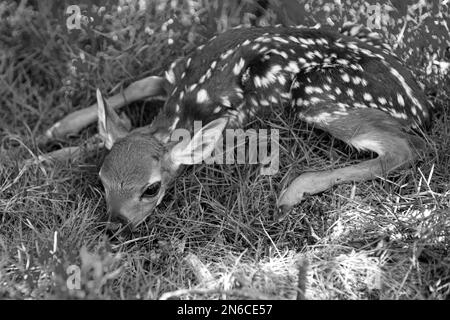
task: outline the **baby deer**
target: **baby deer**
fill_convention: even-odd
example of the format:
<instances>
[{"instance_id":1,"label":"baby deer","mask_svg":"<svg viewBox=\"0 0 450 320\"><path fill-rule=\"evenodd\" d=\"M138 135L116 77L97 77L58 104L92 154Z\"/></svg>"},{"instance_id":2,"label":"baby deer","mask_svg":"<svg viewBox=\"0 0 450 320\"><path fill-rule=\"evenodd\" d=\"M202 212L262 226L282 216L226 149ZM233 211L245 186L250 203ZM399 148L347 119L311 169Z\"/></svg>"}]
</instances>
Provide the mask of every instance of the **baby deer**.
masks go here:
<instances>
[{"instance_id":1,"label":"baby deer","mask_svg":"<svg viewBox=\"0 0 450 320\"><path fill-rule=\"evenodd\" d=\"M369 150L377 154L377 158L334 170L304 173L295 179L279 196L277 206L285 212L301 201L305 194L317 194L339 183L373 179L414 160L426 144L410 130L428 127L430 120L429 106L424 94L409 72L376 34L356 26L344 27L340 33L325 29L298 27L294 28L277 26L232 29L213 38L186 57L173 63L164 78L149 77L133 84L124 91L128 102L165 91L169 97L155 120L148 126L129 131L112 108L125 104L125 100L115 96L106 102L97 91L99 132L110 152L105 158L99 174L106 191L106 200L112 219L134 228L140 224L161 201L170 182L176 178L180 166L199 163L206 159L226 128L243 126L256 115L272 111L281 106L295 111L299 118L329 133L333 136L360 150ZM187 129L193 136L191 143L175 142L170 139L175 129ZM205 126L194 134L193 121L202 121Z\"/></svg>"}]
</instances>

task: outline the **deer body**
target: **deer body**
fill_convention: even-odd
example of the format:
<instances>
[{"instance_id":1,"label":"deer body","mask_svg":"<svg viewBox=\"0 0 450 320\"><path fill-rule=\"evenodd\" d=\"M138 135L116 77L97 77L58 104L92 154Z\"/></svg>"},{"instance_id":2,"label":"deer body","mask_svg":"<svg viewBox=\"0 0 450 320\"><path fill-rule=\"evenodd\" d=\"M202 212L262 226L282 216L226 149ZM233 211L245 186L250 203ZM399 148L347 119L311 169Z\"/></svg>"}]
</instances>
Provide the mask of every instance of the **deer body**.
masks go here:
<instances>
[{"instance_id":1,"label":"deer body","mask_svg":"<svg viewBox=\"0 0 450 320\"><path fill-rule=\"evenodd\" d=\"M428 126L430 121L429 107L425 96L409 72L376 35L354 26L340 33L321 29L274 27L233 29L215 37L183 59L173 63L161 82L168 98L162 110L149 126L128 132L112 109L98 96L100 133L110 151L99 174L105 187L109 212L134 227L139 224L161 200L169 182L175 178L180 165L198 163L199 160L189 161L194 154L201 161L211 151L225 127L242 127L256 115L267 114L282 108L289 108L303 120L324 130L339 139L359 149L365 149L377 152L378 158L352 166L331 171L311 172L300 176L279 195L278 206L285 211L300 201L305 193L314 194L325 190L335 184L374 178L411 161L416 157L416 149L424 148L423 140L407 131ZM202 141L203 150L170 141L170 137L176 129L185 129L194 135L193 141ZM201 121L205 126L197 133L193 132L193 121ZM139 96L145 96L145 88L140 88ZM149 91L155 90L149 82Z\"/></svg>"}]
</instances>

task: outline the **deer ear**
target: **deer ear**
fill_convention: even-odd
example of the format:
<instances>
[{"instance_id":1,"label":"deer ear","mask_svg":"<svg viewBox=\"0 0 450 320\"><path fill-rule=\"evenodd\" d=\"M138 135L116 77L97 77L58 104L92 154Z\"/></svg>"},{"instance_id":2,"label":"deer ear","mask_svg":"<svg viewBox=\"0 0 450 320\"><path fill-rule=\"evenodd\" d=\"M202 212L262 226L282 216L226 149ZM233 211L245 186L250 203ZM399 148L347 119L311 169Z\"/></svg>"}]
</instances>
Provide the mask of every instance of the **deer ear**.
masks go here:
<instances>
[{"instance_id":1,"label":"deer ear","mask_svg":"<svg viewBox=\"0 0 450 320\"><path fill-rule=\"evenodd\" d=\"M170 152L170 160L177 166L182 164L187 165L198 164L209 158L217 143L222 136L222 133L228 122L228 118L219 118L207 124L195 133L192 139L186 138L184 134L182 141L174 145Z\"/></svg>"},{"instance_id":2,"label":"deer ear","mask_svg":"<svg viewBox=\"0 0 450 320\"><path fill-rule=\"evenodd\" d=\"M240 83L243 89L247 91L251 91L255 89L264 88L269 88L273 81L277 79L278 76L285 76L286 74L280 66L285 63L285 57L282 55L283 53L275 49L271 49L263 53L258 53L248 57L244 68L240 76ZM289 65L293 72L299 72L298 66L294 63Z\"/></svg>"},{"instance_id":3,"label":"deer ear","mask_svg":"<svg viewBox=\"0 0 450 320\"><path fill-rule=\"evenodd\" d=\"M129 127L129 123L125 120L121 119L113 109L108 105L106 101L103 97L99 89L97 89L96 93L97 97L98 115L98 128L99 134L104 142L105 146L108 150L112 148L113 144L119 139L125 137L128 133Z\"/></svg>"}]
</instances>

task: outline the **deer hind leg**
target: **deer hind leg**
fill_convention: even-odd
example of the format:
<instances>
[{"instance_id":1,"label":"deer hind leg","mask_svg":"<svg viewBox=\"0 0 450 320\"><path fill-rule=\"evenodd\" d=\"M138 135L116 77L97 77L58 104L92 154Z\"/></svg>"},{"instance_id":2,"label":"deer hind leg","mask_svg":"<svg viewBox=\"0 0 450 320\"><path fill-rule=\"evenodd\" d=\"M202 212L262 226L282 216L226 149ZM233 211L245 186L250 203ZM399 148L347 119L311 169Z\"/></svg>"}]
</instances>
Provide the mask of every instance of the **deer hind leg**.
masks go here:
<instances>
[{"instance_id":1,"label":"deer hind leg","mask_svg":"<svg viewBox=\"0 0 450 320\"><path fill-rule=\"evenodd\" d=\"M328 132L335 137L359 149L374 151L379 157L358 164L333 170L305 173L296 178L288 187L281 192L277 204L283 214L301 201L305 194L316 194L326 190L334 185L348 182L369 180L384 175L393 170L411 162L418 156L418 150L425 148L425 142L419 137L403 132L399 122L384 112L374 109L353 109L344 114L329 112L316 113L315 115L304 116L305 120Z\"/></svg>"}]
</instances>

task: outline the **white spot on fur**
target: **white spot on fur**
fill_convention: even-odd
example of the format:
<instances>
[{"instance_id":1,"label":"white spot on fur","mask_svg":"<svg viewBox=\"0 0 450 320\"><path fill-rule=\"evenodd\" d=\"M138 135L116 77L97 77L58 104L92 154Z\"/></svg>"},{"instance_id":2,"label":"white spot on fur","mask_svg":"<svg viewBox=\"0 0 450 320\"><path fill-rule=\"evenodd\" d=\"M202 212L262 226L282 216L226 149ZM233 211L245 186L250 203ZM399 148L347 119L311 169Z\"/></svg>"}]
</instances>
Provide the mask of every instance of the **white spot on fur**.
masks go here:
<instances>
[{"instance_id":1,"label":"white spot on fur","mask_svg":"<svg viewBox=\"0 0 450 320\"><path fill-rule=\"evenodd\" d=\"M276 36L272 38L274 39L273 40L283 43L288 44L286 43L290 43L288 41L280 37Z\"/></svg>"},{"instance_id":2,"label":"white spot on fur","mask_svg":"<svg viewBox=\"0 0 450 320\"><path fill-rule=\"evenodd\" d=\"M240 58L239 62L235 64L234 69L233 67L233 72L235 75L239 75L243 68L245 64L245 60L242 58Z\"/></svg>"},{"instance_id":3,"label":"white spot on fur","mask_svg":"<svg viewBox=\"0 0 450 320\"><path fill-rule=\"evenodd\" d=\"M220 58L223 60L227 59L234 51L233 49L229 49L229 50L222 54L221 54Z\"/></svg>"},{"instance_id":4,"label":"white spot on fur","mask_svg":"<svg viewBox=\"0 0 450 320\"><path fill-rule=\"evenodd\" d=\"M403 98L402 95L398 94L397 95L397 99L398 103L402 106L405 106L405 103Z\"/></svg>"},{"instance_id":5,"label":"white spot on fur","mask_svg":"<svg viewBox=\"0 0 450 320\"><path fill-rule=\"evenodd\" d=\"M224 106L229 108L230 106L231 108L231 103L228 96L224 96L220 98L221 100L222 105L224 105Z\"/></svg>"},{"instance_id":6,"label":"white spot on fur","mask_svg":"<svg viewBox=\"0 0 450 320\"><path fill-rule=\"evenodd\" d=\"M383 105L387 104L387 102L386 98L382 97L378 97L378 102Z\"/></svg>"},{"instance_id":7,"label":"white spot on fur","mask_svg":"<svg viewBox=\"0 0 450 320\"><path fill-rule=\"evenodd\" d=\"M369 93L364 93L363 95L363 99L366 101L372 101L373 98L372 97Z\"/></svg>"},{"instance_id":8,"label":"white spot on fur","mask_svg":"<svg viewBox=\"0 0 450 320\"><path fill-rule=\"evenodd\" d=\"M266 52L269 48L265 46L263 47L260 49L259 49L258 53L262 53Z\"/></svg>"},{"instance_id":9,"label":"white spot on fur","mask_svg":"<svg viewBox=\"0 0 450 320\"><path fill-rule=\"evenodd\" d=\"M299 59L298 57L298 62L302 65L306 65L307 63L306 59L305 59L301 57Z\"/></svg>"},{"instance_id":10,"label":"white spot on fur","mask_svg":"<svg viewBox=\"0 0 450 320\"><path fill-rule=\"evenodd\" d=\"M266 73L263 77L261 77L255 76L254 78L255 86L260 87L268 87L278 79L279 82L284 84L287 81L283 78L280 82L280 76L277 77L277 75L281 70L282 69L280 65L273 65Z\"/></svg>"},{"instance_id":11,"label":"white spot on fur","mask_svg":"<svg viewBox=\"0 0 450 320\"><path fill-rule=\"evenodd\" d=\"M407 95L411 100L414 104L415 106L422 110L424 110L423 106L421 104L416 98L413 93L411 88L406 82L402 75L396 70L395 69L390 67L390 71L399 81L403 87ZM386 66L388 66L387 62L384 62ZM403 104L404 106L404 101Z\"/></svg>"},{"instance_id":12,"label":"white spot on fur","mask_svg":"<svg viewBox=\"0 0 450 320\"><path fill-rule=\"evenodd\" d=\"M391 109L390 108L390 113L393 117L401 119L405 119L405 120L407 119L407 115L405 113L396 111L397 110Z\"/></svg>"},{"instance_id":13,"label":"white spot on fur","mask_svg":"<svg viewBox=\"0 0 450 320\"><path fill-rule=\"evenodd\" d=\"M283 75L279 75L277 78L278 82L282 85L285 85L286 83L286 79Z\"/></svg>"},{"instance_id":14,"label":"white spot on fur","mask_svg":"<svg viewBox=\"0 0 450 320\"><path fill-rule=\"evenodd\" d=\"M350 88L348 88L346 92L349 97L353 97L354 95L354 90Z\"/></svg>"},{"instance_id":15,"label":"white spot on fur","mask_svg":"<svg viewBox=\"0 0 450 320\"><path fill-rule=\"evenodd\" d=\"M370 150L375 152L379 155L383 155L384 153L384 149L381 143L381 142L374 140L374 138L370 135L372 134L365 134L357 136L349 141L349 143L359 150Z\"/></svg>"},{"instance_id":16,"label":"white spot on fur","mask_svg":"<svg viewBox=\"0 0 450 320\"><path fill-rule=\"evenodd\" d=\"M299 73L300 71L298 64L294 61L290 61L286 67L285 68L286 71L294 73Z\"/></svg>"},{"instance_id":17,"label":"white spot on fur","mask_svg":"<svg viewBox=\"0 0 450 320\"><path fill-rule=\"evenodd\" d=\"M170 131L174 131L176 127L176 126L178 123L180 119L181 118L177 117L174 119L174 121L171 127L170 126Z\"/></svg>"},{"instance_id":18,"label":"white spot on fur","mask_svg":"<svg viewBox=\"0 0 450 320\"><path fill-rule=\"evenodd\" d=\"M341 77L343 81L347 83L350 82L350 78L348 74L346 73L344 73Z\"/></svg>"},{"instance_id":19,"label":"white spot on fur","mask_svg":"<svg viewBox=\"0 0 450 320\"><path fill-rule=\"evenodd\" d=\"M317 122L326 124L331 121L335 120L335 116L334 118L331 113L325 112L323 112L319 114L314 116L308 116L304 117L305 121L314 123L318 123Z\"/></svg>"},{"instance_id":20,"label":"white spot on fur","mask_svg":"<svg viewBox=\"0 0 450 320\"><path fill-rule=\"evenodd\" d=\"M175 75L172 69L169 69L171 70L165 72L165 77L168 82L172 84L175 84Z\"/></svg>"},{"instance_id":21,"label":"white spot on fur","mask_svg":"<svg viewBox=\"0 0 450 320\"><path fill-rule=\"evenodd\" d=\"M367 105L357 102L354 102L353 105L354 107L359 108L367 108Z\"/></svg>"},{"instance_id":22,"label":"white spot on fur","mask_svg":"<svg viewBox=\"0 0 450 320\"><path fill-rule=\"evenodd\" d=\"M298 43L300 43L298 39L292 36L290 36L287 38L293 42Z\"/></svg>"},{"instance_id":23,"label":"white spot on fur","mask_svg":"<svg viewBox=\"0 0 450 320\"><path fill-rule=\"evenodd\" d=\"M262 86L262 82L260 77L258 76L254 76L254 79L253 79L255 86L256 87L258 88Z\"/></svg>"},{"instance_id":24,"label":"white spot on fur","mask_svg":"<svg viewBox=\"0 0 450 320\"><path fill-rule=\"evenodd\" d=\"M310 51L308 52L306 52L305 55L307 58L311 60L314 59L314 53Z\"/></svg>"},{"instance_id":25,"label":"white spot on fur","mask_svg":"<svg viewBox=\"0 0 450 320\"><path fill-rule=\"evenodd\" d=\"M318 87L306 86L305 89L305 93L311 95L309 94L318 93L323 93L323 90L322 89Z\"/></svg>"},{"instance_id":26,"label":"white spot on fur","mask_svg":"<svg viewBox=\"0 0 450 320\"><path fill-rule=\"evenodd\" d=\"M209 97L208 92L204 89L202 89L198 91L197 96L197 100L196 98L197 103L204 103L208 101L209 101Z\"/></svg>"}]
</instances>

